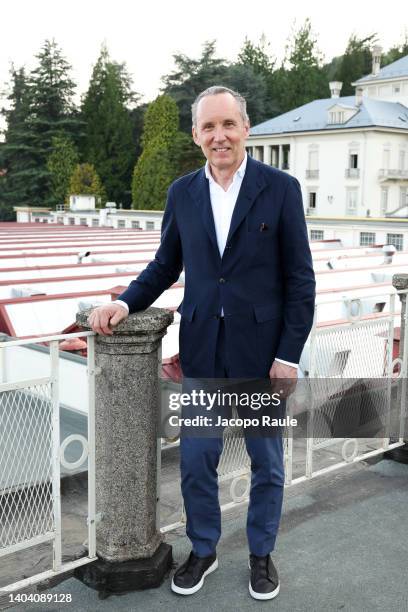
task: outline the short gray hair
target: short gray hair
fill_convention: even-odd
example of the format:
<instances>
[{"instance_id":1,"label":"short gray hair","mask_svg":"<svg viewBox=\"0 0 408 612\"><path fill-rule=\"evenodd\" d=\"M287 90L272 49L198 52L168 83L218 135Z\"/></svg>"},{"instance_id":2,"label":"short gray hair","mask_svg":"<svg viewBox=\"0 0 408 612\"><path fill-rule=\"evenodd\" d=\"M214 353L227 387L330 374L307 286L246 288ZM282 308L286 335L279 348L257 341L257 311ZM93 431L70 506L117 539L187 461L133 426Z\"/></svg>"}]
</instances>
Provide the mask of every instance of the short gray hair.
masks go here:
<instances>
[{"instance_id":1,"label":"short gray hair","mask_svg":"<svg viewBox=\"0 0 408 612\"><path fill-rule=\"evenodd\" d=\"M249 122L249 119L246 108L246 101L244 97L237 92L231 89L224 86L211 86L200 93L196 98L193 103L191 108L192 112L192 123L195 128L197 124L197 108L199 103L204 97L217 95L225 93L232 95L237 102L239 109L241 115L244 122Z\"/></svg>"}]
</instances>

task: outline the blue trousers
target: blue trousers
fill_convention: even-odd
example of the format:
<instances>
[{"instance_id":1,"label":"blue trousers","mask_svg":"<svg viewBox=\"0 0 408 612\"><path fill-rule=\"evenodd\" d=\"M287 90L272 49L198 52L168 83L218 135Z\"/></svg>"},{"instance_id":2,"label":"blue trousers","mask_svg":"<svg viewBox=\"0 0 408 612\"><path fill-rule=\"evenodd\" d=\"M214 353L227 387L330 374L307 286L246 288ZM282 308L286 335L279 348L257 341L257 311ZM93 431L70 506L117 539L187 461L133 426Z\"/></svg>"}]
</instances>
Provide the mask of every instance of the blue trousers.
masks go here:
<instances>
[{"instance_id":1,"label":"blue trousers","mask_svg":"<svg viewBox=\"0 0 408 612\"><path fill-rule=\"evenodd\" d=\"M193 552L201 558L214 553L221 534L221 514L218 495L218 479L217 468L223 448L223 437L190 437L183 435L180 440L180 457L181 487L186 514L186 533L192 544ZM281 515L284 486L283 442L281 434L273 437L255 437L245 436L246 448L251 461L251 483L246 527L249 551L258 556L265 556L274 549ZM225 331L223 318L221 318L216 351L216 378L228 378L228 366L225 348Z\"/></svg>"}]
</instances>

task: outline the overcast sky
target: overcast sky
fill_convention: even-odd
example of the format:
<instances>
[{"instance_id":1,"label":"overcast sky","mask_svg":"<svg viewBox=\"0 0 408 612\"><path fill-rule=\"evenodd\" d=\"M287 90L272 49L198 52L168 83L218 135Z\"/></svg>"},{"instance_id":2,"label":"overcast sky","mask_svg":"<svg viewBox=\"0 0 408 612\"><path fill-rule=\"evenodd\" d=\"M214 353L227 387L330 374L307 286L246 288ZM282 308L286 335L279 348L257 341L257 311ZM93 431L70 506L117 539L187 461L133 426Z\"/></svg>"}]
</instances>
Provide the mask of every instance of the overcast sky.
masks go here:
<instances>
[{"instance_id":1,"label":"overcast sky","mask_svg":"<svg viewBox=\"0 0 408 612\"><path fill-rule=\"evenodd\" d=\"M78 85L78 93L83 93L87 87L93 65L97 58L102 41L106 41L113 59L126 62L134 81L134 89L144 95L144 101L149 101L158 94L161 76L173 68L172 54L178 52L198 57L203 41L216 38L219 56L234 60L246 36L256 42L263 32L271 43L272 53L280 60L283 56L285 44L295 18L298 26L309 16L322 52L327 60L342 53L352 31L363 37L377 31L380 42L385 49L403 39L408 26L407 3L403 0L396 0L376 8L374 4L349 0L339 2L286 0L279 3L268 0L239 1L223 0L203 0L199 2L184 0L145 0L141 3L121 0L71 0L64 2L53 0L13 0L2 3L0 29L0 90L8 79L8 73L11 61L17 66L24 65L29 69L35 65L34 57L45 39L54 37L73 68L72 76Z\"/></svg>"}]
</instances>

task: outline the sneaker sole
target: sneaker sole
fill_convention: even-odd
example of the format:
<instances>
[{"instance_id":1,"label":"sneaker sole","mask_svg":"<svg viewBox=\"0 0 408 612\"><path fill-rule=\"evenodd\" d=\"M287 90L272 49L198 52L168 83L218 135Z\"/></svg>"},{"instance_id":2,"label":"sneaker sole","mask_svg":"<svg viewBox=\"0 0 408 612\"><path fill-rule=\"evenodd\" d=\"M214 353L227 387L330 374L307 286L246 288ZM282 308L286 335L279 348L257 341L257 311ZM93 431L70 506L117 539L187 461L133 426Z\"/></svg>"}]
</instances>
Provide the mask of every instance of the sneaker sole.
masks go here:
<instances>
[{"instance_id":1,"label":"sneaker sole","mask_svg":"<svg viewBox=\"0 0 408 612\"><path fill-rule=\"evenodd\" d=\"M256 592L252 589L251 582L249 582L249 590L250 594L254 599L259 600L267 600L275 598L279 593L280 589L280 584L276 587L274 591L267 593L260 593ZM251 568L250 563L248 560L248 566L250 570Z\"/></svg>"},{"instance_id":2,"label":"sneaker sole","mask_svg":"<svg viewBox=\"0 0 408 612\"><path fill-rule=\"evenodd\" d=\"M202 577L200 581L194 586L189 588L184 588L180 587L175 584L173 578L171 584L171 590L178 594L185 595L189 595L193 594L202 588L206 576L215 571L218 567L218 560L216 559L208 569L204 572Z\"/></svg>"}]
</instances>

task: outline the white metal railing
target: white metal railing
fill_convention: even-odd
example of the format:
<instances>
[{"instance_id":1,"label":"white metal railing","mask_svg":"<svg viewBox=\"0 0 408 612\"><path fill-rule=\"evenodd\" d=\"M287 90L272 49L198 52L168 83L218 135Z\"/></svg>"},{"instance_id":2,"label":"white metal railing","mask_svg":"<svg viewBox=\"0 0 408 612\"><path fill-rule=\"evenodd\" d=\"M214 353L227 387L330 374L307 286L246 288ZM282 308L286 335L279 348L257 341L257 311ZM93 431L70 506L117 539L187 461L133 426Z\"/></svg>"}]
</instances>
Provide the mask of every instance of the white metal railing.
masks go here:
<instances>
[{"instance_id":1,"label":"white metal railing","mask_svg":"<svg viewBox=\"0 0 408 612\"><path fill-rule=\"evenodd\" d=\"M95 414L94 407L95 389L94 332L80 332L71 334L38 337L30 339L6 341L0 344L0 558L45 542L51 542L53 546L53 568L6 586L0 585L0 592L14 592L96 559L95 510ZM60 395L59 340L78 337L88 337L88 440L78 434L70 436L60 443ZM74 469L88 459L88 556L66 563L62 562L62 528L60 483L62 463L66 469ZM5 352L16 347L40 344L49 343L49 372L47 376L6 381ZM66 446L75 441L82 445L82 456L78 461L71 463L65 457Z\"/></svg>"},{"instance_id":2,"label":"white metal railing","mask_svg":"<svg viewBox=\"0 0 408 612\"><path fill-rule=\"evenodd\" d=\"M339 381L339 392L344 394L348 392L346 380L363 378L385 380L374 408L385 427L381 438L341 438L327 437L327 427L323 428L322 413L318 402L308 406L305 415L307 419L306 438L296 439L293 428L286 428L284 439L285 487L292 486L380 454L404 444L405 426L405 400L407 396L408 332L404 337L404 360L392 358L393 344L395 337L395 319L401 316L396 304L397 292L393 290L388 293L387 312L378 314L375 318L364 316L362 308L352 308L361 298L348 299L347 320L337 324L319 326L316 311L313 327L303 353L301 366L308 371L307 375L311 385L327 380ZM224 432L224 449L218 469L220 483L228 483L231 501L221 505L221 511L248 502L251 476L250 465L244 439L236 429L226 428ZM399 413L399 433L397 441L391 441L389 433L392 383L393 378L401 383L397 406ZM339 350L348 351L347 360L337 362L337 372L332 371L330 378L330 366ZM179 527L185 523L184 510L180 499L180 521L162 527L163 533ZM287 411L289 416L296 415L296 407L289 397ZM333 298L317 303L316 310L326 304L333 304ZM408 329L406 311L405 316L405 329ZM393 372L399 366L398 375ZM408 292L401 290L400 295ZM237 488L243 489L239 494Z\"/></svg>"}]
</instances>

